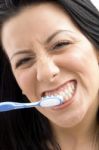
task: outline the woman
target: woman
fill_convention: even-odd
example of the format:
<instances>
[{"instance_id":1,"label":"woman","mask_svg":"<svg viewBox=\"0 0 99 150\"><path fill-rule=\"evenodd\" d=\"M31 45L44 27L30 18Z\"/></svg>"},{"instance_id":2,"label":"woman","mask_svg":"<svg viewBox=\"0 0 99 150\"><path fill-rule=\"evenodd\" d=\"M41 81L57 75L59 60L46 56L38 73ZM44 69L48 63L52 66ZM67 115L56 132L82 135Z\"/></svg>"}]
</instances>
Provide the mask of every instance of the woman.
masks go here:
<instances>
[{"instance_id":1,"label":"woman","mask_svg":"<svg viewBox=\"0 0 99 150\"><path fill-rule=\"evenodd\" d=\"M64 100L64 104L50 108L43 108L37 107L25 110L18 110L1 114L1 140L0 149L3 150L7 149L20 150L60 150L75 150L99 150L98 132L99 124L98 118L99 100L98 94L99 86L99 52L98 54L99 46L99 13L89 0L88 1L76 0L69 0L46 1L42 0L28 1L22 1L18 2L14 1L8 1L2 2L1 17L1 42L5 55L4 59L7 63L4 67L2 87L1 90L1 100L11 100L20 102L35 101L39 100L44 96L48 96L57 95L62 96Z\"/></svg>"}]
</instances>

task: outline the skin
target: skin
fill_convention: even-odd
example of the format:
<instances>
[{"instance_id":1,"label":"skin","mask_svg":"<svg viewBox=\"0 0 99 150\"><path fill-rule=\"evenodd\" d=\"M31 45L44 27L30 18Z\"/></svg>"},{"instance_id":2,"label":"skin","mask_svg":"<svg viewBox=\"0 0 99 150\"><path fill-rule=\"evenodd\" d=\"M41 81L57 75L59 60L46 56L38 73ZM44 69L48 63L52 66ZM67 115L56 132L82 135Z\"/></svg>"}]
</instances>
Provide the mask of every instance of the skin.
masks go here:
<instances>
[{"instance_id":1,"label":"skin","mask_svg":"<svg viewBox=\"0 0 99 150\"><path fill-rule=\"evenodd\" d=\"M62 109L40 108L36 108L49 119L54 129L57 138L63 150L64 150L67 145L70 150L73 148L78 149L80 144L80 150L85 149L84 145L88 145L86 147L87 150L88 148L89 137L93 136L95 129L97 125L96 120L96 115L98 108L98 100L99 78L99 68L98 64L99 60L98 55L95 48L92 44L82 33L73 22L68 15L63 9L58 6L51 3L42 4L25 8L21 13L7 21L4 25L2 31L2 42L5 50L9 58L11 65L13 73L19 85L23 92L28 98L31 101L39 100L41 97L43 92L55 89L58 87L71 80L77 81L77 86L75 95L73 98L73 103L66 108ZM24 60L22 64L17 67L16 66L17 63L24 58L29 58L28 60ZM56 43L63 41L62 46ZM84 144L82 149L81 144ZM19 53L24 51L24 53ZM67 143L65 142L67 138Z\"/></svg>"}]
</instances>

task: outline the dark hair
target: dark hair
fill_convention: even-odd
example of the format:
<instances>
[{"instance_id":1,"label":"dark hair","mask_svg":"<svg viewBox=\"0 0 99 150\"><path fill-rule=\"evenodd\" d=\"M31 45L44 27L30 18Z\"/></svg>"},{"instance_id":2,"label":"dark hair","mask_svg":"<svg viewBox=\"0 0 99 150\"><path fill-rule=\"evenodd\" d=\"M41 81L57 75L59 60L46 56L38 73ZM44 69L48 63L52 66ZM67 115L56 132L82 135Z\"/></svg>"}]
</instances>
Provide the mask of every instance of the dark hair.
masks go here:
<instances>
[{"instance_id":1,"label":"dark hair","mask_svg":"<svg viewBox=\"0 0 99 150\"><path fill-rule=\"evenodd\" d=\"M59 150L60 148L55 138L53 133L49 122L47 118L45 117L39 112L34 108L30 109L28 109L13 111L12 112L0 113L0 150L53 150ZM93 44L98 50L99 48L99 13L98 11L91 2L90 0L58 0L54 1L51 1L57 3L64 8L66 12L70 14L71 17L74 22L82 32ZM0 54L0 101L8 100L12 100L20 102L28 101L22 94L22 93L12 73L11 69L10 64L4 52L1 47ZM7 19L21 11L21 7L24 7L31 4L36 3L48 2L48 0L4 0L0 1L0 24L2 25Z\"/></svg>"}]
</instances>

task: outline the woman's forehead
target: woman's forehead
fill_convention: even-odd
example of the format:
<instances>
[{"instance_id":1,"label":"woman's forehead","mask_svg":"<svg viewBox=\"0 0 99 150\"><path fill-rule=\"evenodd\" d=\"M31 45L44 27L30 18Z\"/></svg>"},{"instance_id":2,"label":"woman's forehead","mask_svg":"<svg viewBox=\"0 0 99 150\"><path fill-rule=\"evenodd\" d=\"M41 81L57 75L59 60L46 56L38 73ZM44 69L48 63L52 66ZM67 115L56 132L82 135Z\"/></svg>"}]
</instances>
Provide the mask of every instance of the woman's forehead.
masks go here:
<instances>
[{"instance_id":1,"label":"woman's forehead","mask_svg":"<svg viewBox=\"0 0 99 150\"><path fill-rule=\"evenodd\" d=\"M45 40L52 34L59 30L66 30L70 32L76 32L81 33L77 31L79 31L73 23L68 15L63 9L52 3L48 3L37 6L32 6L29 8L23 9L25 10L10 20L6 23L5 24L3 28L2 37L3 44L5 48L6 49L8 50L16 48L20 48L26 45L26 47L27 47L31 46L29 44L34 42L37 41L44 43Z\"/></svg>"},{"instance_id":2,"label":"woman's forehead","mask_svg":"<svg viewBox=\"0 0 99 150\"><path fill-rule=\"evenodd\" d=\"M65 12L60 8L58 8L58 6L52 3L51 4L47 3L49 4L43 4L39 6L34 6L29 9L29 8L25 10L20 14L19 14L10 20L6 23L5 23L4 27L5 29L3 33L10 33L10 35L13 34L14 36L18 34L20 32L22 36L22 32L25 36L25 31L29 31L26 34L29 34L29 36L31 32L31 35L33 31L33 34L38 33L43 33L40 35L44 34L44 36L51 30L57 30L58 27L64 28L64 24L66 25L68 29L71 28L73 29L73 23L70 19L66 12ZM31 31L32 29L32 32Z\"/></svg>"}]
</instances>

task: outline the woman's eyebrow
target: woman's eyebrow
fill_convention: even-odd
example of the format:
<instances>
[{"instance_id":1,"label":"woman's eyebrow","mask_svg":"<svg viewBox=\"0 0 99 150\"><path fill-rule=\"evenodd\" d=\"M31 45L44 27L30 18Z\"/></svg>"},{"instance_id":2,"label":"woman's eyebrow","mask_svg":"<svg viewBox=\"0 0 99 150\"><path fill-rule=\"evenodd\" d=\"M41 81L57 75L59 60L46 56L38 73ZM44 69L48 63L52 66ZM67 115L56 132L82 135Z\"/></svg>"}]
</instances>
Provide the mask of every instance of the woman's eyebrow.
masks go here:
<instances>
[{"instance_id":1,"label":"woman's eyebrow","mask_svg":"<svg viewBox=\"0 0 99 150\"><path fill-rule=\"evenodd\" d=\"M70 33L74 33L72 31L66 30L56 30L55 32L50 35L44 43L47 44L57 35L63 32Z\"/></svg>"},{"instance_id":2,"label":"woman's eyebrow","mask_svg":"<svg viewBox=\"0 0 99 150\"><path fill-rule=\"evenodd\" d=\"M22 50L18 50L18 52L16 52L11 56L10 60L12 60L14 56L22 54L30 54L32 52L30 50L26 49Z\"/></svg>"}]
</instances>

